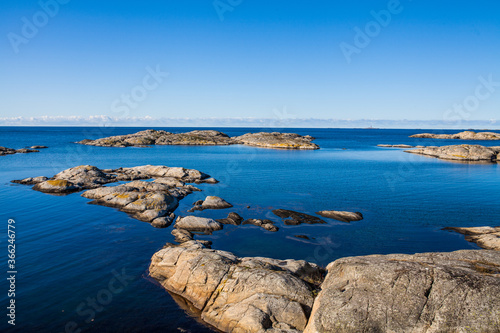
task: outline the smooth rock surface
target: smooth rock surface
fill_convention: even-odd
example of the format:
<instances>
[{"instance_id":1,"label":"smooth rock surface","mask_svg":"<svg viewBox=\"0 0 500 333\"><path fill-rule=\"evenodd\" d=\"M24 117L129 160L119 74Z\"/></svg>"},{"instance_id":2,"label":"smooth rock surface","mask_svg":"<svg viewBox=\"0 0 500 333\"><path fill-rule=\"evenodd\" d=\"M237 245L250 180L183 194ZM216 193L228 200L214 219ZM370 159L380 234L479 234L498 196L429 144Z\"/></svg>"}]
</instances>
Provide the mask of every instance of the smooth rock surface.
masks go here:
<instances>
[{"instance_id":1,"label":"smooth rock surface","mask_svg":"<svg viewBox=\"0 0 500 333\"><path fill-rule=\"evenodd\" d=\"M43 192L48 193L62 194L75 192L80 190L80 187L66 180L52 179L37 183L33 187L33 189L39 191Z\"/></svg>"},{"instance_id":2,"label":"smooth rock surface","mask_svg":"<svg viewBox=\"0 0 500 333\"><path fill-rule=\"evenodd\" d=\"M494 227L472 227L468 228L462 227L447 227L442 230L454 231L465 235L465 239L470 242L476 243L479 246L485 249L488 249L500 251L500 226Z\"/></svg>"},{"instance_id":3,"label":"smooth rock surface","mask_svg":"<svg viewBox=\"0 0 500 333\"><path fill-rule=\"evenodd\" d=\"M223 229L223 225L220 223L210 218L206 218L194 216L188 216L184 217L178 217L174 226L174 227L178 229L182 229L190 231L199 231L210 232L219 230Z\"/></svg>"},{"instance_id":4,"label":"smooth rock surface","mask_svg":"<svg viewBox=\"0 0 500 333\"><path fill-rule=\"evenodd\" d=\"M266 230L269 231L273 232L277 232L279 229L278 227L274 225L274 224L271 220L265 219L248 219L242 222L244 223L241 224L250 224L261 227Z\"/></svg>"},{"instance_id":5,"label":"smooth rock surface","mask_svg":"<svg viewBox=\"0 0 500 333\"><path fill-rule=\"evenodd\" d=\"M450 139L473 140L500 140L500 133L490 132L480 132L468 131L464 131L459 133L453 134L442 134L424 133L412 135L409 137L414 138L422 138L443 139Z\"/></svg>"},{"instance_id":6,"label":"smooth rock surface","mask_svg":"<svg viewBox=\"0 0 500 333\"><path fill-rule=\"evenodd\" d=\"M246 332L250 333L299 332L305 328L314 299L314 285L306 281L322 281L323 269L304 261L288 260L284 261L265 258L239 258L229 252L212 250L195 241L188 241L179 246L168 245L153 255L149 271L151 276L160 282L164 288L189 300L201 313L201 319L224 332Z\"/></svg>"},{"instance_id":7,"label":"smooth rock surface","mask_svg":"<svg viewBox=\"0 0 500 333\"><path fill-rule=\"evenodd\" d=\"M303 213L292 211L290 210L278 209L271 211L276 215L281 218L286 225L298 225L303 223L310 224L325 224L326 222L319 218L314 216Z\"/></svg>"},{"instance_id":8,"label":"smooth rock surface","mask_svg":"<svg viewBox=\"0 0 500 333\"><path fill-rule=\"evenodd\" d=\"M326 211L320 211L315 213L323 217L334 219L339 221L346 222L359 221L363 219L363 217L362 213L358 212L339 211L329 210L331 211L324 210Z\"/></svg>"},{"instance_id":9,"label":"smooth rock surface","mask_svg":"<svg viewBox=\"0 0 500 333\"><path fill-rule=\"evenodd\" d=\"M484 161L493 162L497 161L500 151L500 147L486 147L479 145L450 145L452 146L432 147L428 147L404 151L409 153L425 155L442 159L462 161Z\"/></svg>"},{"instance_id":10,"label":"smooth rock surface","mask_svg":"<svg viewBox=\"0 0 500 333\"><path fill-rule=\"evenodd\" d=\"M187 211L192 212L198 210L203 211L201 210L210 209L224 209L233 207L234 206L221 198L216 196L207 196L205 200L201 202L197 201L194 205L194 207Z\"/></svg>"},{"instance_id":11,"label":"smooth rock surface","mask_svg":"<svg viewBox=\"0 0 500 333\"><path fill-rule=\"evenodd\" d=\"M229 213L227 218L221 219L217 219L216 221L221 223L224 224L237 225L241 225L244 219L238 214L234 212L230 212L232 213Z\"/></svg>"},{"instance_id":12,"label":"smooth rock surface","mask_svg":"<svg viewBox=\"0 0 500 333\"><path fill-rule=\"evenodd\" d=\"M329 264L327 277L321 286L321 291L316 299L305 333L348 332L392 332L396 333L467 332L497 332L500 328L500 252L483 250L468 250L448 253L429 253L410 255L398 254L343 258Z\"/></svg>"}]
</instances>

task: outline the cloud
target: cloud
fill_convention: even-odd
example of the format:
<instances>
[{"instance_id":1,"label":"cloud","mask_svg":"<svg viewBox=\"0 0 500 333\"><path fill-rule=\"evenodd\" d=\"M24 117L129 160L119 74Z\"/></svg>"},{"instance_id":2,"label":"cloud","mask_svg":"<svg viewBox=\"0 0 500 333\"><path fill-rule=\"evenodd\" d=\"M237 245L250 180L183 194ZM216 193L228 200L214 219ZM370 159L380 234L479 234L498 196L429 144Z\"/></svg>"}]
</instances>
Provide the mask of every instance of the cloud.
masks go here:
<instances>
[{"instance_id":1,"label":"cloud","mask_svg":"<svg viewBox=\"0 0 500 333\"><path fill-rule=\"evenodd\" d=\"M430 129L435 128L466 129L470 128L487 129L500 129L500 123L494 119L488 121L484 120L450 121L422 120L395 120L373 119L330 119L282 117L268 118L253 118L249 117L219 118L214 117L196 118L155 118L150 116L138 117L113 117L105 115L79 116L45 116L35 117L8 117L0 118L0 126L116 126L159 127L235 127L290 128L426 128Z\"/></svg>"}]
</instances>

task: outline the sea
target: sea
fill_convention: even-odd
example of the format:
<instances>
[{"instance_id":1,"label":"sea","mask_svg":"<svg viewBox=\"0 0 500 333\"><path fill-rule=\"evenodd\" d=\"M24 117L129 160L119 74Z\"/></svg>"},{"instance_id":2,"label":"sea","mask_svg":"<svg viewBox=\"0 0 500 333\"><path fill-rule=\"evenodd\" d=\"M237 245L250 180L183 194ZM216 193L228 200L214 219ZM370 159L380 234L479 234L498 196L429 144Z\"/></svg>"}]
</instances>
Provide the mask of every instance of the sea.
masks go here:
<instances>
[{"instance_id":1,"label":"sea","mask_svg":"<svg viewBox=\"0 0 500 333\"><path fill-rule=\"evenodd\" d=\"M105 127L0 127L0 146L18 149L35 145L49 146L37 153L0 156L0 276L1 332L212 332L216 330L203 324L189 306L173 297L147 275L151 256L168 242L173 242L172 227L157 229L113 208L89 204L89 200L76 193L61 196L40 193L25 185L13 184L11 180L40 176L51 176L65 169L80 165L92 165L102 168L130 167L149 164L197 169L218 179L221 183L196 185L203 190L184 197L175 213L184 217L192 203L209 195L218 195L235 206L229 209L197 211L193 215L221 219L233 210L245 218L271 219L279 228L279 232L270 232L252 225L225 225L223 230L195 238L213 241L212 248L232 252L239 256L259 256L283 259L302 259L324 266L338 258L376 254L433 252L480 248L459 234L443 230L444 226L466 227L499 225L500 207L500 166L495 163L461 163L405 153L404 149L376 147L380 144L441 145L467 143L494 146L499 142L443 140L408 138L413 134L425 132L455 133L460 130L395 129L231 128L212 128L233 136L251 132L272 131L289 132L313 136L321 149L304 151L266 149L240 145L224 146L164 146L116 148L78 145L76 141L137 132L147 128ZM287 226L270 211L280 208L313 215L320 210L356 211L363 214L364 220L348 223L325 218L326 224ZM8 228L15 232L15 272L14 295L10 295L11 283L8 264L9 246ZM15 326L8 323L11 303L12 298L15 302ZM201 128L155 128L175 132L183 132Z\"/></svg>"}]
</instances>

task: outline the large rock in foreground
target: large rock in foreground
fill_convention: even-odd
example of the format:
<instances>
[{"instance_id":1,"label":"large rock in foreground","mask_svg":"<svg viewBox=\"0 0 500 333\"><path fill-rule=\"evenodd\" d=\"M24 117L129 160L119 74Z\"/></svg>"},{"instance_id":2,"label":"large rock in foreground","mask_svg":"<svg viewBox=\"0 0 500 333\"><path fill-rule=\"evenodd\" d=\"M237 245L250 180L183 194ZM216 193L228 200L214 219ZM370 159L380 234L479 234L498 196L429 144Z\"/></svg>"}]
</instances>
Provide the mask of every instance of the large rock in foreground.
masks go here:
<instances>
[{"instance_id":1,"label":"large rock in foreground","mask_svg":"<svg viewBox=\"0 0 500 333\"><path fill-rule=\"evenodd\" d=\"M443 139L450 139L473 140L500 140L500 133L488 132L482 132L464 131L459 133L453 134L442 134L424 133L412 135L409 137L414 138L422 138Z\"/></svg>"},{"instance_id":2,"label":"large rock in foreground","mask_svg":"<svg viewBox=\"0 0 500 333\"><path fill-rule=\"evenodd\" d=\"M258 133L250 133L235 137L230 137L224 133L213 130L198 130L185 133L172 133L161 130L158 131L150 129L131 134L107 137L94 140L87 139L77 142L81 144L88 145L110 147L124 147L135 146L142 147L152 145L223 145L242 144L260 147L286 149L320 149L317 145L311 142L314 138L291 133L268 133L264 132Z\"/></svg>"},{"instance_id":3,"label":"large rock in foreground","mask_svg":"<svg viewBox=\"0 0 500 333\"><path fill-rule=\"evenodd\" d=\"M465 235L465 239L470 242L476 243L479 246L485 249L488 249L500 251L500 226L494 227L490 227L487 226L483 227L472 227L468 228L462 227L447 227L443 229L457 232Z\"/></svg>"},{"instance_id":4,"label":"large rock in foreground","mask_svg":"<svg viewBox=\"0 0 500 333\"><path fill-rule=\"evenodd\" d=\"M328 274L315 301L310 320L304 332L310 333L343 332L423 332L498 332L500 328L500 253L495 251L479 250L469 250L449 253L429 253L410 255L395 254L345 258L337 260L327 266Z\"/></svg>"},{"instance_id":5,"label":"large rock in foreground","mask_svg":"<svg viewBox=\"0 0 500 333\"><path fill-rule=\"evenodd\" d=\"M248 133L234 138L244 144L259 147L285 149L303 149L310 150L319 149L319 146L311 142L314 138L307 136L303 136L292 133L284 133L274 132L270 133L264 132L258 133Z\"/></svg>"},{"instance_id":6,"label":"large rock in foreground","mask_svg":"<svg viewBox=\"0 0 500 333\"><path fill-rule=\"evenodd\" d=\"M500 147L486 147L479 145L452 145L450 146L434 147L434 146L410 150L404 151L409 153L425 155L442 159L462 161L472 161L479 162L481 161L494 162L499 159Z\"/></svg>"},{"instance_id":7,"label":"large rock in foreground","mask_svg":"<svg viewBox=\"0 0 500 333\"><path fill-rule=\"evenodd\" d=\"M149 270L152 277L159 281L164 288L189 300L201 313L201 319L224 332L267 332L271 333L300 332L305 328L314 299L315 286L322 281L323 271L317 266L304 261L288 260L277 260L265 258L239 258L229 252L212 250L195 241L188 241L178 246L168 245L163 249L154 254Z\"/></svg>"}]
</instances>

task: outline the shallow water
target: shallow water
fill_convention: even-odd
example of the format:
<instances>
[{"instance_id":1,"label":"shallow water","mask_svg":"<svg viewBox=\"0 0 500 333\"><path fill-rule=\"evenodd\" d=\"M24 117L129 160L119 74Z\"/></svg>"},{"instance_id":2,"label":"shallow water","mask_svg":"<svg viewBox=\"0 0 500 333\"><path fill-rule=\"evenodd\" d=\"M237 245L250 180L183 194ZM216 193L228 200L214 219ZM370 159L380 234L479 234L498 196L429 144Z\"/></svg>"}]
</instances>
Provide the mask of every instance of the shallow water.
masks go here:
<instances>
[{"instance_id":1,"label":"shallow water","mask_svg":"<svg viewBox=\"0 0 500 333\"><path fill-rule=\"evenodd\" d=\"M39 153L0 156L0 217L4 230L0 235L4 255L3 268L7 271L7 220L16 220L17 260L16 303L17 316L15 329L7 325L5 317L0 324L0 330L11 332L64 332L68 322L84 332L212 332L184 312L164 290L146 276L151 256L167 242L172 242L171 228L156 229L112 208L88 204L89 200L77 194L55 196L34 191L28 186L11 184L10 180L42 175L51 176L64 169L83 164L106 168L128 167L149 164L195 168L221 180L219 184L197 185L204 190L183 199L176 213L184 216L193 202L209 195L219 195L234 205L234 209L196 211L197 216L220 218L235 210L245 218L267 218L276 222L280 229L275 234L254 226L224 226L224 230L199 238L213 241L213 248L230 251L240 256L264 256L283 259L304 259L324 265L340 257L373 254L429 252L479 248L461 235L441 230L445 226L469 226L498 225L500 172L499 164L473 164L457 163L404 153L402 149L380 148L376 144L438 145L472 143L492 146L499 142L415 139L407 137L426 130L337 129L278 129L313 136L322 149L315 151L273 150L242 146L156 146L149 148L116 148L75 145L77 140L137 132L143 128L0 127L0 146L19 148L36 144L50 146ZM286 226L269 211L276 208L289 209L311 214L317 211L331 209L363 212L364 221L345 223L325 218L328 224L316 225ZM232 136L263 129L225 128L220 130ZM0 284L0 304L7 306L7 283L3 277ZM125 276L125 282L110 289L110 284L120 274ZM92 298L98 298L107 305L91 310ZM294 235L307 235L311 240L298 239ZM169 128L173 133L192 129Z\"/></svg>"}]
</instances>

